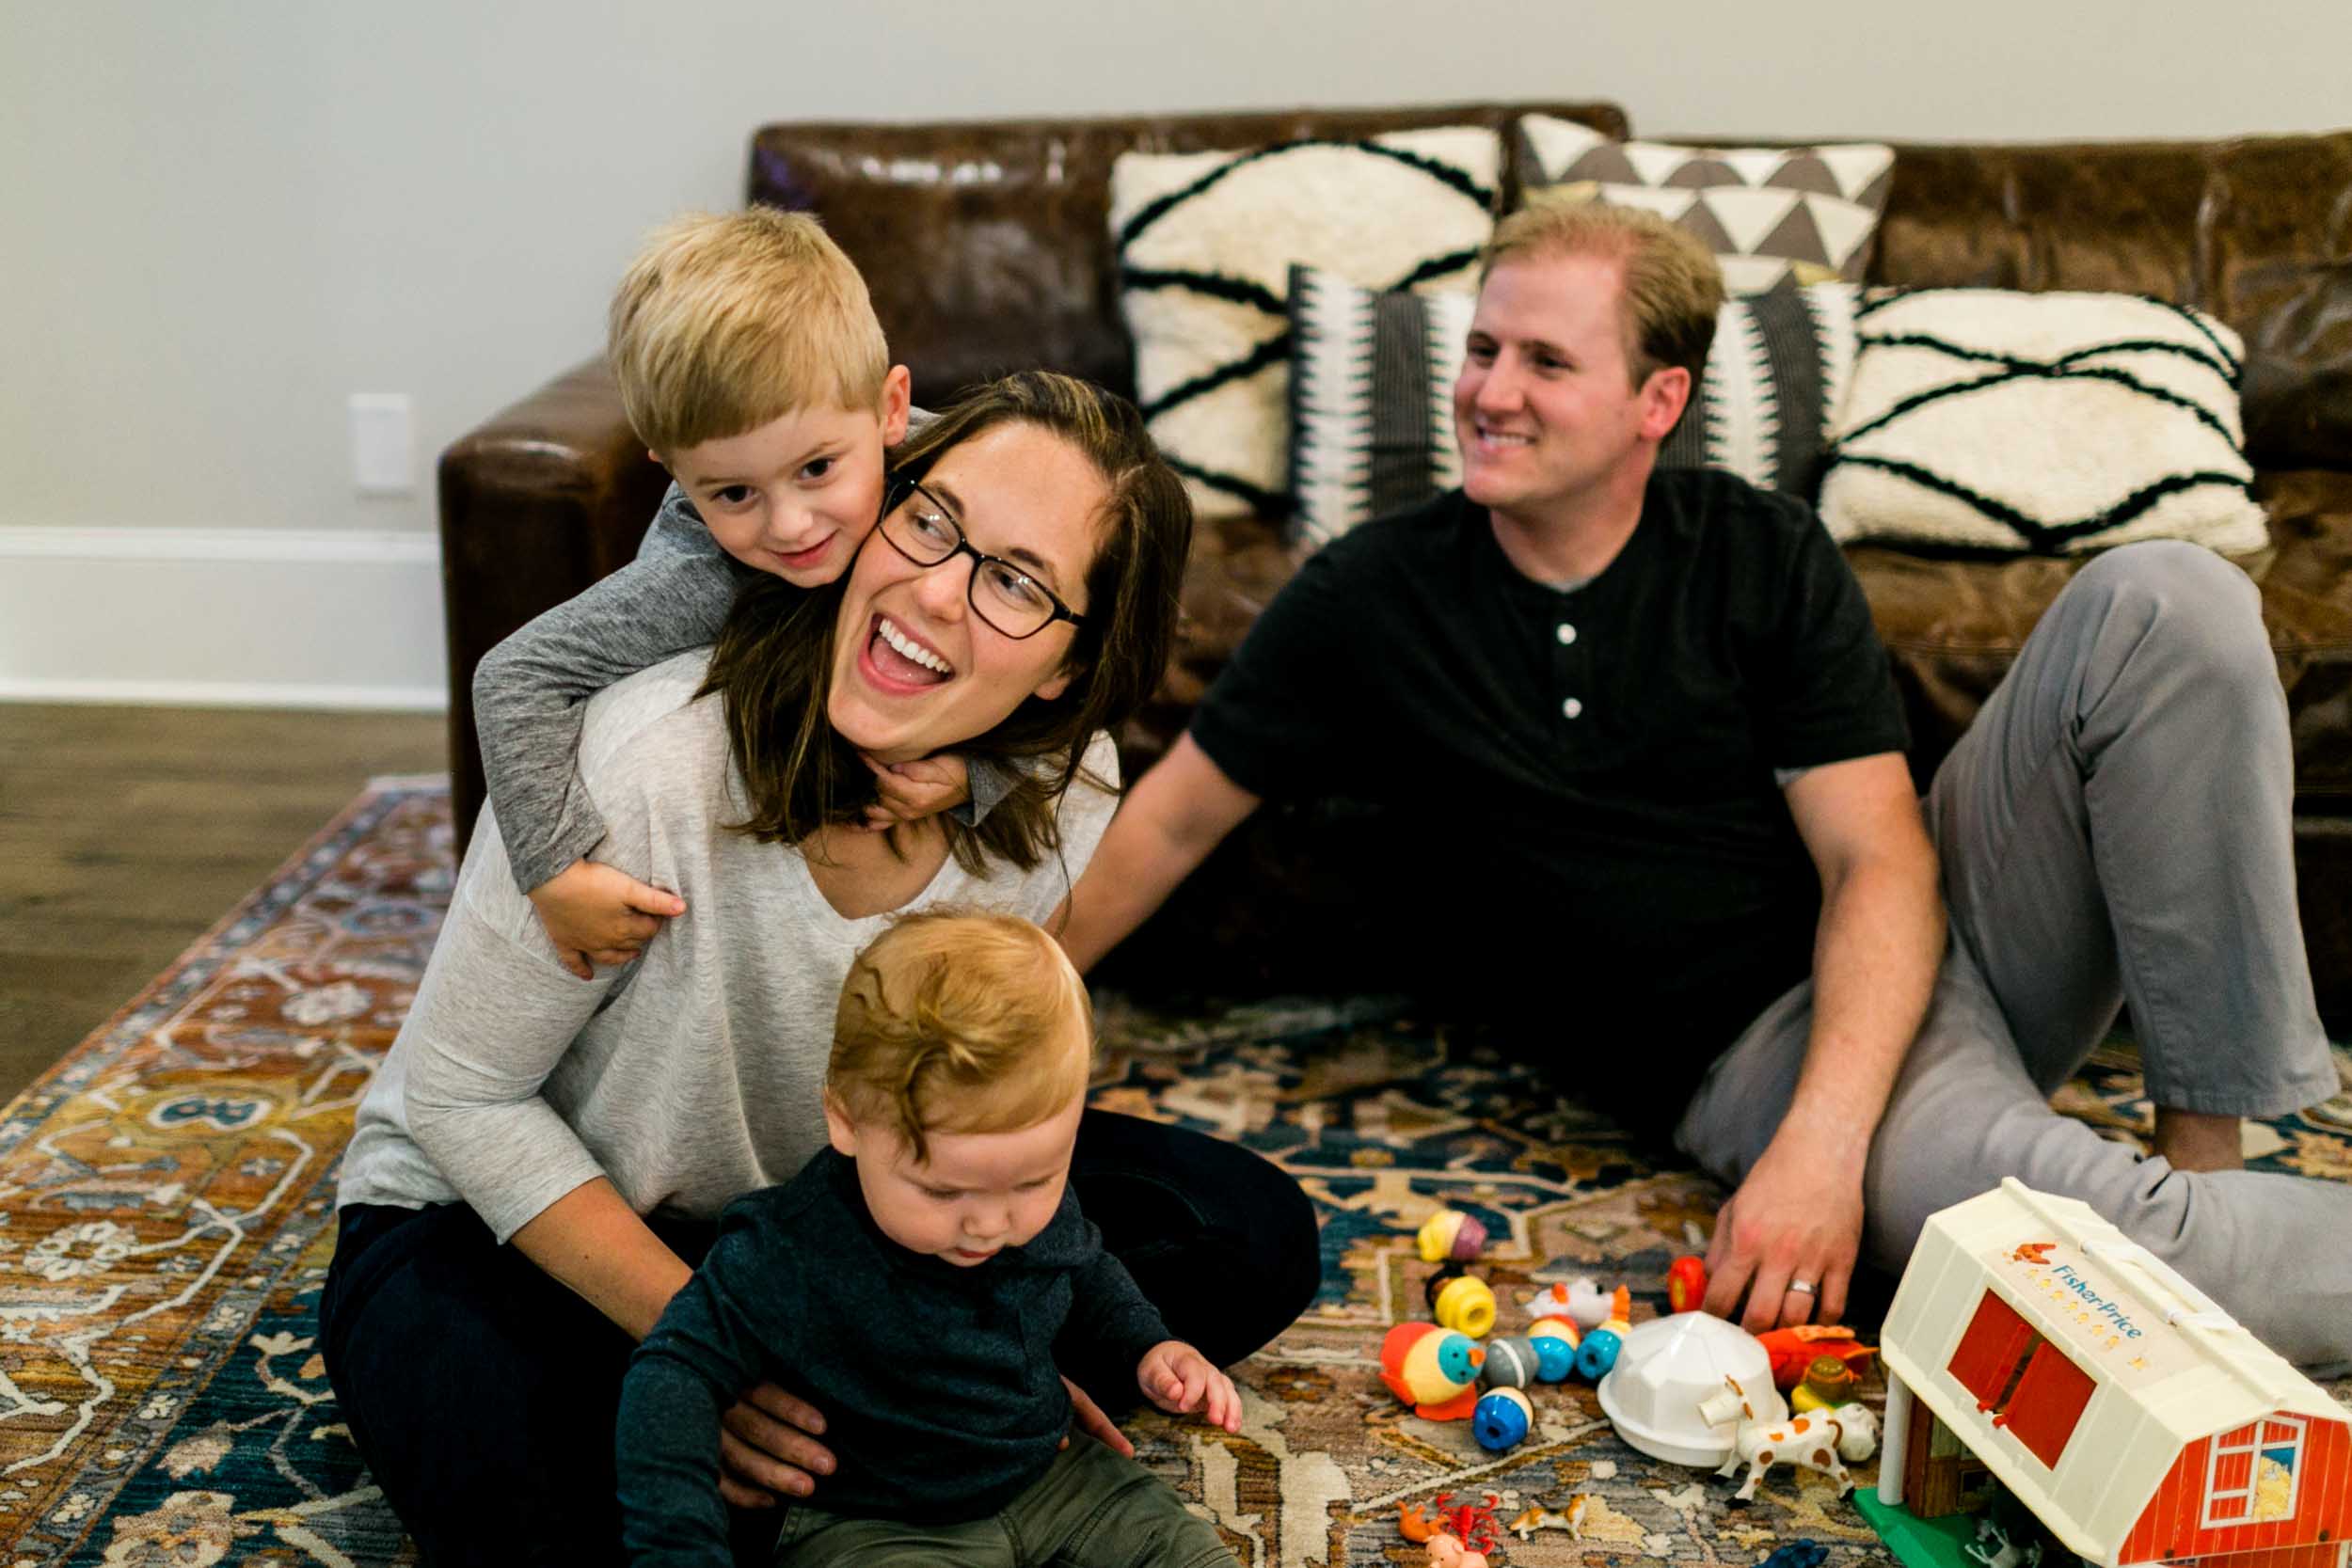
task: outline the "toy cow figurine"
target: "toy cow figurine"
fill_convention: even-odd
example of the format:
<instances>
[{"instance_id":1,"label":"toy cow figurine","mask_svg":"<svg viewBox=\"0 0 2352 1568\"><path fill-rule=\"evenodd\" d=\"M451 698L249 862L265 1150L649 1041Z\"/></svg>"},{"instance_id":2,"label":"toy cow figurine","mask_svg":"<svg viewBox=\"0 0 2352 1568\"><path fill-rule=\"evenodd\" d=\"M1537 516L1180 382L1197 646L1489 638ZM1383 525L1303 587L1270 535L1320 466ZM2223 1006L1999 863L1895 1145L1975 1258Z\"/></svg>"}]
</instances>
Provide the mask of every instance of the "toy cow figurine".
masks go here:
<instances>
[{"instance_id":1,"label":"toy cow figurine","mask_svg":"<svg viewBox=\"0 0 2352 1568\"><path fill-rule=\"evenodd\" d=\"M1863 1462L1877 1450L1877 1424L1866 1407L1850 1402L1829 1410L1796 1416L1778 1423L1747 1422L1739 1427L1731 1452L1717 1474L1728 1478L1744 1463L1749 1469L1734 1499L1752 1501L1759 1480L1777 1463L1789 1463L1829 1475L1836 1483L1838 1496L1851 1491L1853 1484L1841 1461Z\"/></svg>"}]
</instances>

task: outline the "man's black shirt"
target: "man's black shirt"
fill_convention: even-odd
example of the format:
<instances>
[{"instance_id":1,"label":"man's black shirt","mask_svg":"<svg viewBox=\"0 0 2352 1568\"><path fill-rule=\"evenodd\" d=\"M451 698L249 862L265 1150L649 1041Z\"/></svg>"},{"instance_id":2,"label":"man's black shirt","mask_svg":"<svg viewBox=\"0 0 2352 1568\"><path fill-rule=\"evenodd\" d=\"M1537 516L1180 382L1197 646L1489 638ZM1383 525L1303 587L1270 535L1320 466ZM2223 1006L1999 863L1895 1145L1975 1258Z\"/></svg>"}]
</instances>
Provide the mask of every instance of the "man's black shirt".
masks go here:
<instances>
[{"instance_id":1,"label":"man's black shirt","mask_svg":"<svg viewBox=\"0 0 2352 1568\"><path fill-rule=\"evenodd\" d=\"M1368 524L1317 552L1266 609L1192 720L1195 741L1239 785L1274 801L1341 798L1374 807L1393 868L1396 954L1424 989L1546 1025L1528 1044L1588 1075L1591 1086L1628 1113L1670 1119L1711 1060L1766 1004L1808 974L1820 888L1774 773L1904 748L1901 712L1858 582L1808 508L1719 472L1654 473L1640 523L1617 557L1591 581L1562 592L1521 576L1494 539L1486 511L1455 491L1418 510Z\"/></svg>"}]
</instances>

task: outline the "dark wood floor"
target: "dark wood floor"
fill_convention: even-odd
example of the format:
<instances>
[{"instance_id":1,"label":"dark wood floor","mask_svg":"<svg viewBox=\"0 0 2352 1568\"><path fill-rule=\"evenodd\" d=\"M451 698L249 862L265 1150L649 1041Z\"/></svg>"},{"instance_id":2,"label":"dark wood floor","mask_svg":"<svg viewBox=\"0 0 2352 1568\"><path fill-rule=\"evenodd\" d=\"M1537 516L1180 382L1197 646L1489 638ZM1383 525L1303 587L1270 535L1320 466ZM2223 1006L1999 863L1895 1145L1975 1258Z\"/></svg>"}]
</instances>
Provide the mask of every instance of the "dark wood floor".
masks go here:
<instances>
[{"instance_id":1,"label":"dark wood floor","mask_svg":"<svg viewBox=\"0 0 2352 1568\"><path fill-rule=\"evenodd\" d=\"M370 775L441 771L448 765L440 716L0 705L0 1101L11 1097L113 1013L360 791Z\"/></svg>"}]
</instances>

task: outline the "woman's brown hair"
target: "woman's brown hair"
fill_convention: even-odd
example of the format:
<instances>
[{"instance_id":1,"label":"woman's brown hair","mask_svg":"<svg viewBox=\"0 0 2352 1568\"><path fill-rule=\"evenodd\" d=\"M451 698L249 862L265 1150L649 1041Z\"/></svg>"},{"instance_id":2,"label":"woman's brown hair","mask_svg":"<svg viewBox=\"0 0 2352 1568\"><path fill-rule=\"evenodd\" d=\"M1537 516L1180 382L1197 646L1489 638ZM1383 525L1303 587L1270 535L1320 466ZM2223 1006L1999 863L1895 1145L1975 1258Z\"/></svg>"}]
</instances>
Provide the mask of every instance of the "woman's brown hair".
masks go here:
<instances>
[{"instance_id":1,"label":"woman's brown hair","mask_svg":"<svg viewBox=\"0 0 2352 1568\"><path fill-rule=\"evenodd\" d=\"M1058 436L1090 461L1106 486L1083 615L1064 663L1073 679L1055 700L1029 697L992 730L956 745L957 755L998 764L1012 788L976 829L941 816L958 863L976 873L992 858L1029 869L1058 846L1055 803L1075 778L1090 737L1125 721L1156 689L1169 657L1193 519L1188 499L1129 401L1079 379L1047 372L1025 372L976 388L893 452L894 478L919 482L945 451L993 426L1017 420ZM854 822L876 797L872 774L827 718L836 614L850 574L813 592L765 577L742 592L718 641L703 690L723 694L733 754L748 798L748 816L737 826L764 841L802 843L825 825Z\"/></svg>"}]
</instances>

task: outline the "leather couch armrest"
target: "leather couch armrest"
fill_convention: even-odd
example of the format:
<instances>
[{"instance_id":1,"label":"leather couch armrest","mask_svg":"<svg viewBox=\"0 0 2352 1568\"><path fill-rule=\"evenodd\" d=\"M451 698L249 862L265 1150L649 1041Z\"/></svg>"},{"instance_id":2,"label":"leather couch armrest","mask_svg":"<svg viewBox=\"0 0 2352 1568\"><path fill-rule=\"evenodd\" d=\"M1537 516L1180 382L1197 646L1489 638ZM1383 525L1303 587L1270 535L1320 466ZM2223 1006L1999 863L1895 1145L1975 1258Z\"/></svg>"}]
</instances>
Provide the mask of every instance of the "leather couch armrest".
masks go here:
<instances>
[{"instance_id":1,"label":"leather couch armrest","mask_svg":"<svg viewBox=\"0 0 2352 1568\"><path fill-rule=\"evenodd\" d=\"M455 826L462 852L484 798L484 781L470 697L472 674L481 657L516 628L632 559L669 481L628 424L614 380L600 356L565 372L459 439L442 454L437 473L450 700L449 729Z\"/></svg>"}]
</instances>

